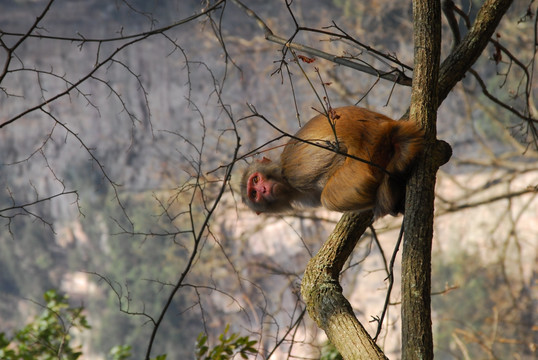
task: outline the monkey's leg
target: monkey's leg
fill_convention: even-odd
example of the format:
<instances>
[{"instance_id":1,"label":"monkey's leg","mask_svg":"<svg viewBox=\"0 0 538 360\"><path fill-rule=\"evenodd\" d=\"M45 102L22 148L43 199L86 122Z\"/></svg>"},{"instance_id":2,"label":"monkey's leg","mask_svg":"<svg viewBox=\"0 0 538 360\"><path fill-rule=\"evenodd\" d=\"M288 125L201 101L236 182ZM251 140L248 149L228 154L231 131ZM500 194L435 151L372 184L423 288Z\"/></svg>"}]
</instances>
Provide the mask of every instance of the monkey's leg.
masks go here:
<instances>
[{"instance_id":1,"label":"monkey's leg","mask_svg":"<svg viewBox=\"0 0 538 360\"><path fill-rule=\"evenodd\" d=\"M373 208L375 204L376 193L382 178L370 165L350 158L347 158L345 162L329 179L323 190L321 197L322 205L328 209L342 212L347 211L359 211Z\"/></svg>"}]
</instances>

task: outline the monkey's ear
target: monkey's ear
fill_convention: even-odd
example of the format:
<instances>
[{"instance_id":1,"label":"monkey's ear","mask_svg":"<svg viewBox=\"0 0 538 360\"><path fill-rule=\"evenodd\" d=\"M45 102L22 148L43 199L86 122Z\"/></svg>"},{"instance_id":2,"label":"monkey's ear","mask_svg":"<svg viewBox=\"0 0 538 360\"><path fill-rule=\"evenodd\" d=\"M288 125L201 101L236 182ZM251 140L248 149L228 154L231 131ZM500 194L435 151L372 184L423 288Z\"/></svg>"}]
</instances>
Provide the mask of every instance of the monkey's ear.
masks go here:
<instances>
[{"instance_id":1,"label":"monkey's ear","mask_svg":"<svg viewBox=\"0 0 538 360\"><path fill-rule=\"evenodd\" d=\"M268 163L272 162L272 160L264 156L261 160L258 160L258 162L263 163Z\"/></svg>"}]
</instances>

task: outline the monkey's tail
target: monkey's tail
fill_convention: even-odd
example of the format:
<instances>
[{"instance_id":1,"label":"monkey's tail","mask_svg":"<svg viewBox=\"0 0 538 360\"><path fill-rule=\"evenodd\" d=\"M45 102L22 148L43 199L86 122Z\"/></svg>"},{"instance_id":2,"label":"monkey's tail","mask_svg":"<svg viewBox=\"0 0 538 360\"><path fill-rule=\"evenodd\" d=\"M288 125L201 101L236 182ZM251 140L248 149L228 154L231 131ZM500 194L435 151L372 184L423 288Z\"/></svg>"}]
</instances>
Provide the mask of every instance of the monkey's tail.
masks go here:
<instances>
[{"instance_id":1,"label":"monkey's tail","mask_svg":"<svg viewBox=\"0 0 538 360\"><path fill-rule=\"evenodd\" d=\"M417 126L414 122L408 121L397 121L391 131L391 140L394 152L392 158L386 168L388 172L396 176L401 176L406 174L419 153L423 150L424 144L424 131Z\"/></svg>"},{"instance_id":2,"label":"monkey's tail","mask_svg":"<svg viewBox=\"0 0 538 360\"><path fill-rule=\"evenodd\" d=\"M389 136L392 147L392 156L387 165L386 169L389 174L385 174L381 182L377 191L376 203L374 209L374 217L378 218L387 214L396 215L399 213L403 213L405 205L405 188L410 169L418 155L423 150L424 144L424 132L415 124L409 121L398 121L393 123Z\"/></svg>"},{"instance_id":3,"label":"monkey's tail","mask_svg":"<svg viewBox=\"0 0 538 360\"><path fill-rule=\"evenodd\" d=\"M410 169L418 155L423 150L424 144L424 133L415 123L408 121L398 121L393 123L389 136L392 147L392 156L386 167L388 173L382 179L377 191L376 204L374 208L374 213L375 219L386 214L396 215L399 213L403 213L405 204L405 188Z\"/></svg>"}]
</instances>

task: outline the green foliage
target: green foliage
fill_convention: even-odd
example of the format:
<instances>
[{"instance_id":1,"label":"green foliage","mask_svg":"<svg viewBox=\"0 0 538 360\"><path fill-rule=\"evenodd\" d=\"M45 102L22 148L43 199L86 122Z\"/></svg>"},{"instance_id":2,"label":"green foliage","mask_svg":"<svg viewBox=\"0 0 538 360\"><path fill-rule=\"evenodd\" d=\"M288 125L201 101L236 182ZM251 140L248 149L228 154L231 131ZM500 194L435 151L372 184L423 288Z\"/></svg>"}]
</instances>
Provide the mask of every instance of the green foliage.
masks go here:
<instances>
[{"instance_id":1,"label":"green foliage","mask_svg":"<svg viewBox=\"0 0 538 360\"><path fill-rule=\"evenodd\" d=\"M0 333L0 359L5 360L59 360L63 359L76 360L81 356L80 346L73 346L71 343L72 337L69 330L75 328L81 331L91 328L83 314L84 307L70 307L67 301L67 296L61 295L54 290L49 290L43 295L47 304L43 313L23 328L17 331L11 339L7 337L5 333ZM108 358L112 360L128 360L131 356L131 346L123 345L117 345L110 350ZM166 360L166 354L155 357L151 360Z\"/></svg>"},{"instance_id":2,"label":"green foliage","mask_svg":"<svg viewBox=\"0 0 538 360\"><path fill-rule=\"evenodd\" d=\"M215 345L211 350L207 344L207 335L200 333L196 342L195 359L200 360L224 360L233 359L238 353L243 359L247 359L249 354L257 354L257 350L253 347L257 342L256 340L252 340L247 336L241 337L236 333L232 333L228 338L227 335L229 328L229 323L223 332L219 337L219 344Z\"/></svg>"},{"instance_id":3,"label":"green foliage","mask_svg":"<svg viewBox=\"0 0 538 360\"><path fill-rule=\"evenodd\" d=\"M341 355L333 344L329 342L328 342L323 346L322 351L322 353L320 359L321 360L343 360L343 359L342 355Z\"/></svg>"},{"instance_id":4,"label":"green foliage","mask_svg":"<svg viewBox=\"0 0 538 360\"><path fill-rule=\"evenodd\" d=\"M131 352L131 346L127 345L117 345L119 346L115 346L110 350L109 355L109 359L114 360L125 360L130 359L132 355ZM166 360L167 356L168 355L164 354L151 359L152 360Z\"/></svg>"},{"instance_id":5,"label":"green foliage","mask_svg":"<svg viewBox=\"0 0 538 360\"><path fill-rule=\"evenodd\" d=\"M81 354L80 347L72 345L71 340L70 330L74 328L81 330L90 328L85 316L82 313L83 307L70 307L67 301L67 297L59 294L53 290L45 292L44 297L46 304L44 311L32 322L14 334L13 338L8 339L4 333L0 333L0 358L4 360L39 360L66 359L73 360L79 358Z\"/></svg>"},{"instance_id":6,"label":"green foliage","mask_svg":"<svg viewBox=\"0 0 538 360\"><path fill-rule=\"evenodd\" d=\"M111 360L123 360L128 359L131 355L131 346L125 345L117 345L119 346L114 346L110 351L109 353Z\"/></svg>"}]
</instances>

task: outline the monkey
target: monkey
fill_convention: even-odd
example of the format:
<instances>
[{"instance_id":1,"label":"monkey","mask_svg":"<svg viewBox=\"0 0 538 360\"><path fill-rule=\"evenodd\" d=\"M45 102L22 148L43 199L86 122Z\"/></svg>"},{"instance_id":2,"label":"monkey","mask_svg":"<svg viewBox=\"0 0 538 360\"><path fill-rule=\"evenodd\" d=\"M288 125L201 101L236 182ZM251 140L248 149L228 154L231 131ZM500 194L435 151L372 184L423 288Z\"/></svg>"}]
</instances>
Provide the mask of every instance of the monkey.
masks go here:
<instances>
[{"instance_id":1,"label":"monkey","mask_svg":"<svg viewBox=\"0 0 538 360\"><path fill-rule=\"evenodd\" d=\"M241 180L241 195L245 203L258 214L263 213L280 213L305 208L322 206L330 210L341 212L374 210L374 220L388 214L395 216L404 211L406 182L413 164L424 148L424 131L411 121L396 121L384 115L356 106L347 106L328 110L327 114L319 114L307 122L289 141L285 146L279 161L272 161L265 157L252 163L244 170Z\"/></svg>"}]
</instances>

